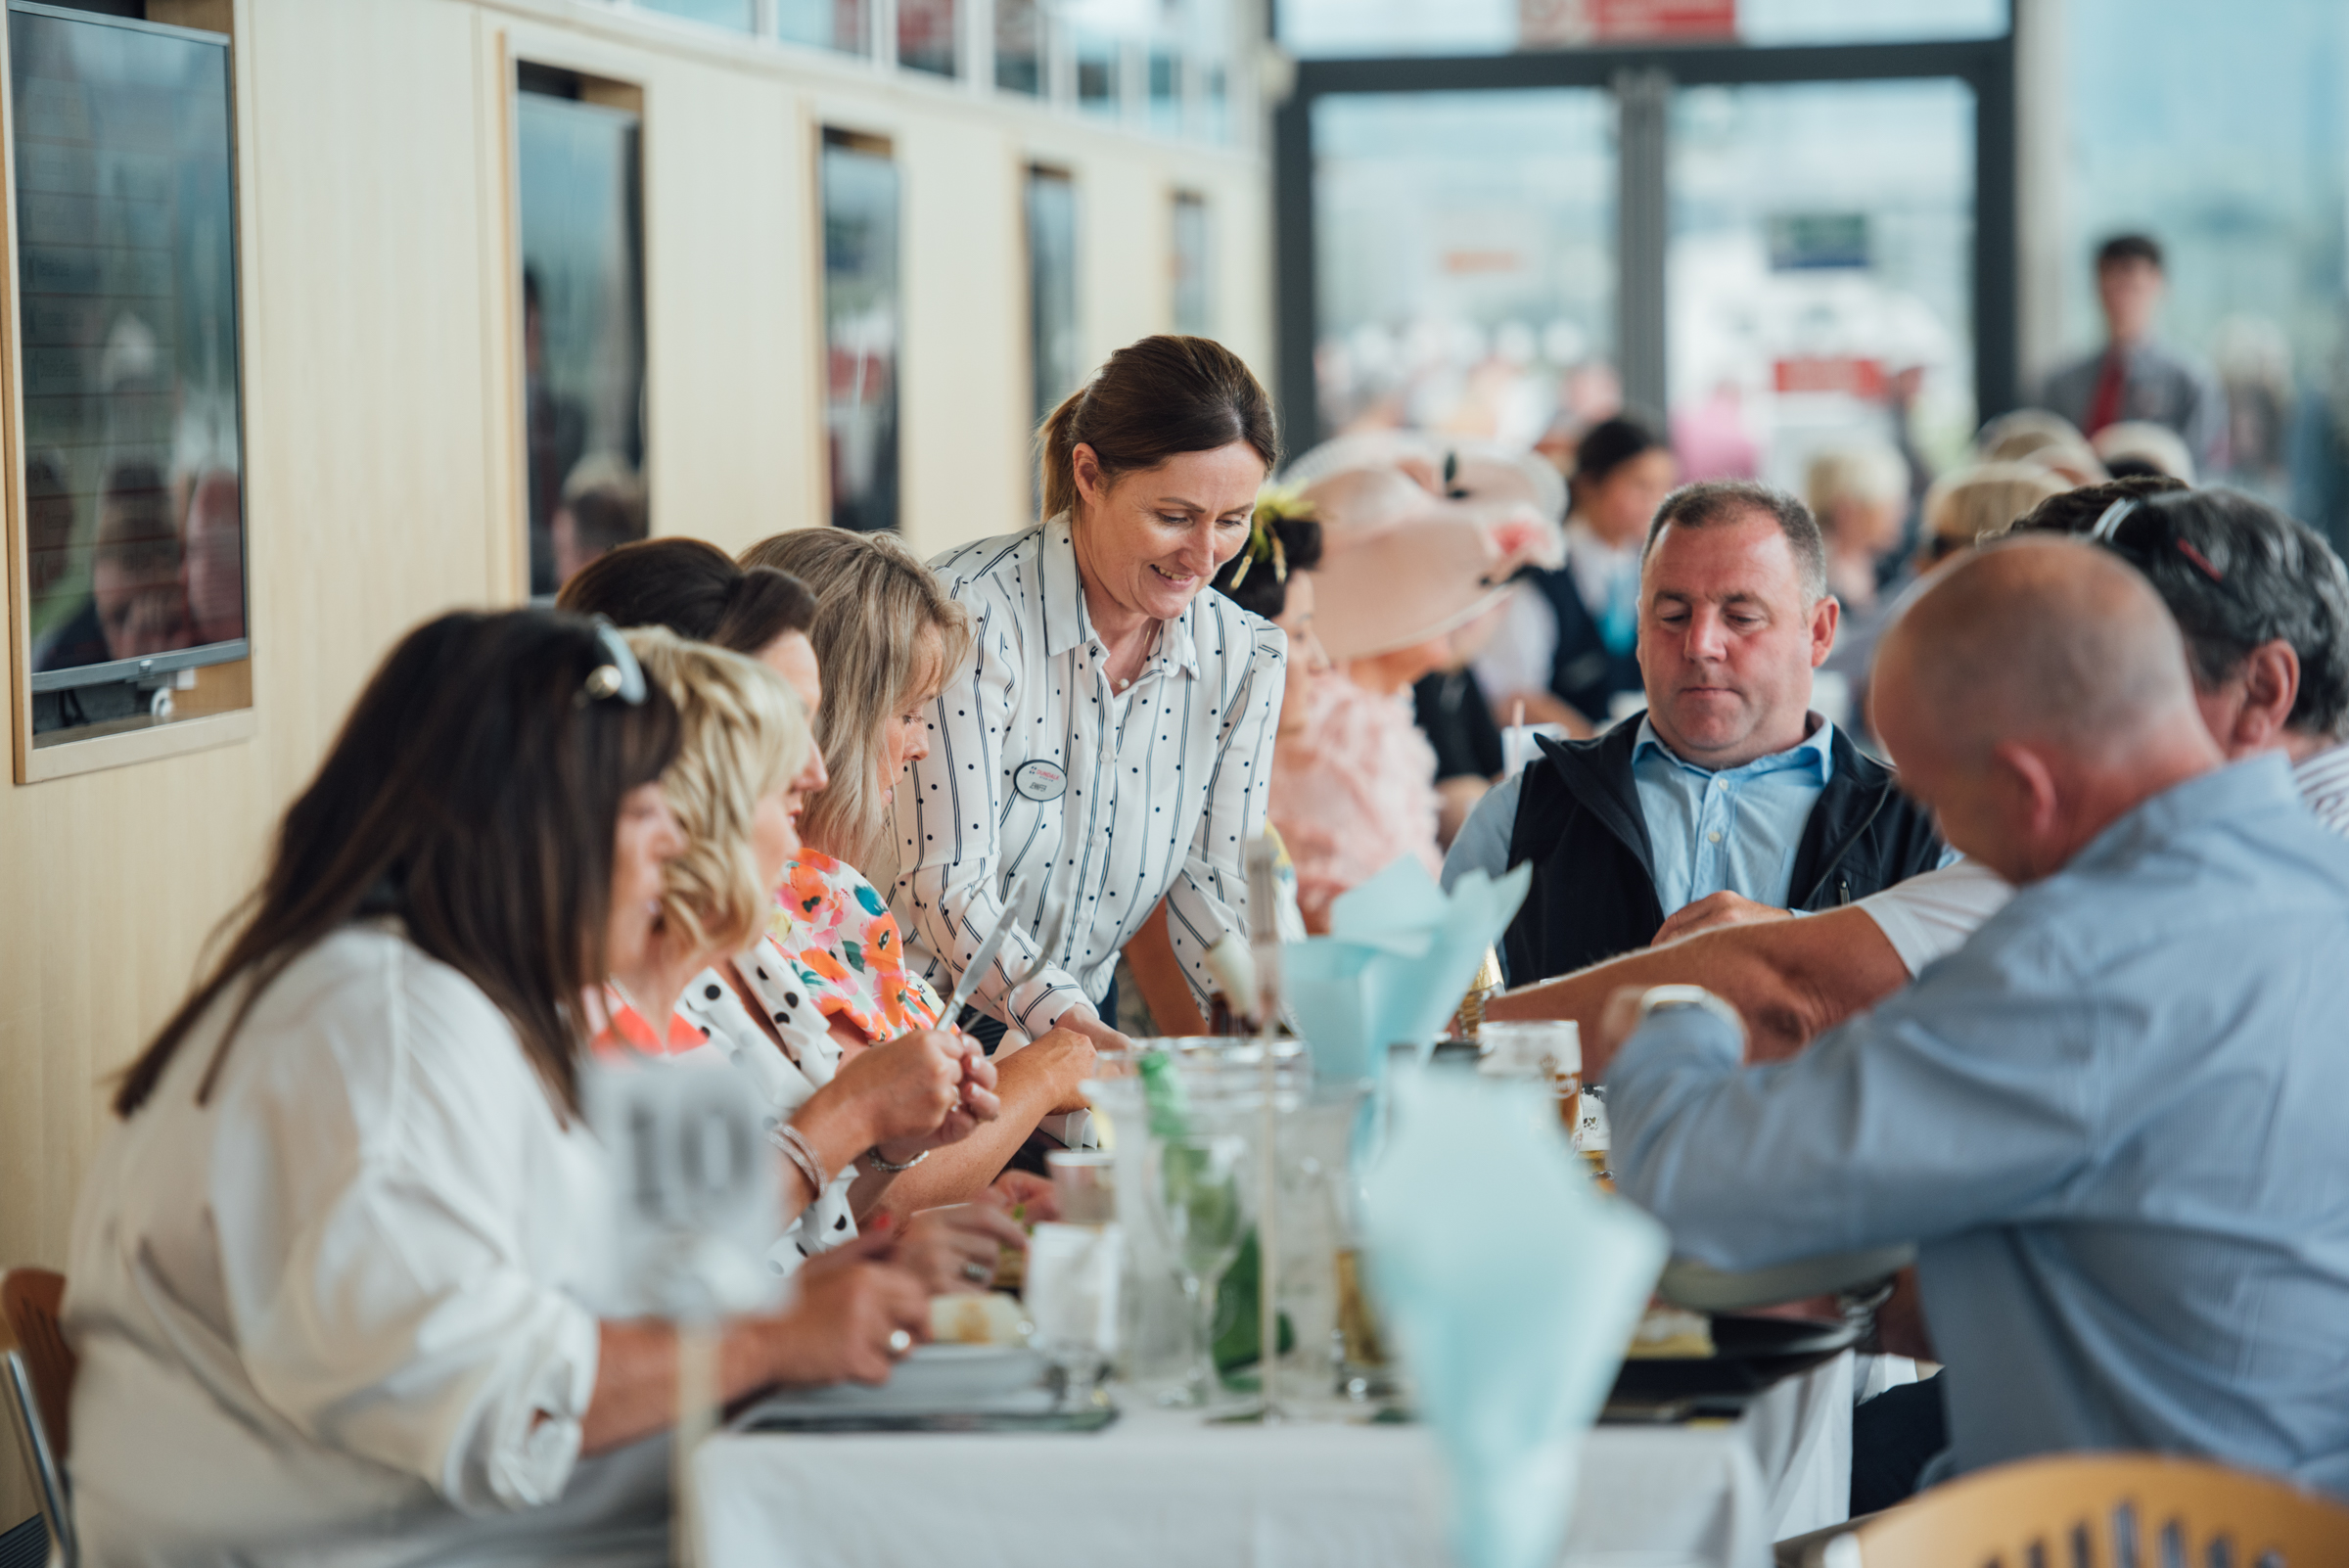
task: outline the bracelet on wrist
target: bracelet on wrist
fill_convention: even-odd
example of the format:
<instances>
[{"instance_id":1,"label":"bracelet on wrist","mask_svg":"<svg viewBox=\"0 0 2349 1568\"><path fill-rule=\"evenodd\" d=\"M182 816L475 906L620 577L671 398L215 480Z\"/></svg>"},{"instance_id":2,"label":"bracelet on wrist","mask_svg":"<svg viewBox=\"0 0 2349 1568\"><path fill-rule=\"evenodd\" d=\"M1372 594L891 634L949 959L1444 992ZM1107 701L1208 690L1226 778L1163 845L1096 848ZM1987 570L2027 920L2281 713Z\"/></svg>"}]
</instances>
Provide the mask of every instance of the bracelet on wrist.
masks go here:
<instances>
[{"instance_id":1,"label":"bracelet on wrist","mask_svg":"<svg viewBox=\"0 0 2349 1568\"><path fill-rule=\"evenodd\" d=\"M866 1160L868 1167L876 1171L893 1175L899 1174L912 1169L927 1159L932 1150L925 1149L914 1155L912 1159L902 1163L893 1163L881 1154L879 1147L875 1145L867 1151Z\"/></svg>"},{"instance_id":2,"label":"bracelet on wrist","mask_svg":"<svg viewBox=\"0 0 2349 1568\"><path fill-rule=\"evenodd\" d=\"M793 1125L783 1121L769 1132L769 1139L786 1157L809 1185L811 1202L820 1197L830 1184L830 1177L825 1172L811 1142Z\"/></svg>"}]
</instances>

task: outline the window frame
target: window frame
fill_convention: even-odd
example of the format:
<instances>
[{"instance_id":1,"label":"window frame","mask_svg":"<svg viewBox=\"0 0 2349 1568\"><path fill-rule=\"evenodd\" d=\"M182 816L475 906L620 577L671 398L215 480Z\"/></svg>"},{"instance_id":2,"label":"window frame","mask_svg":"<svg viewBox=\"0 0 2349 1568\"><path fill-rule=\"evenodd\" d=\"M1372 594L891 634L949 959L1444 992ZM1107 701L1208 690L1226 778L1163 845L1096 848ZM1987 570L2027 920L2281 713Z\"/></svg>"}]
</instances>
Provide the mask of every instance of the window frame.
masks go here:
<instances>
[{"instance_id":1,"label":"window frame","mask_svg":"<svg viewBox=\"0 0 2349 1568\"><path fill-rule=\"evenodd\" d=\"M2020 396L2018 192L2014 34L1992 38L1853 45L1609 46L1477 56L1313 59L1297 62L1294 89L1272 114L1276 391L1284 430L1300 451L1323 438L1313 352L1319 329L1313 109L1318 98L1356 94L1448 93L1563 87L1606 89L1625 105L1629 143L1632 100L1643 102L1655 118L1668 117L1671 93L1680 88L1956 78L1975 92L1974 227L1971 267L1976 404L1982 421L2015 407ZM1627 401L1660 409L1670 407L1664 366L1668 152L1660 122L1643 157L1625 147L1619 173L1617 342Z\"/></svg>"},{"instance_id":2,"label":"window frame","mask_svg":"<svg viewBox=\"0 0 2349 1568\"><path fill-rule=\"evenodd\" d=\"M245 638L73 669L74 680L43 680L31 669L30 503L27 484L20 242L12 36L0 26L0 262L7 270L7 295L0 312L0 464L5 464L6 619L15 783L26 785L238 744L257 733L252 649L256 620L256 545L251 479L250 330L254 316L251 257L253 235L244 84L233 32L124 18L31 0L7 0L0 17L22 13L169 37L221 49L226 79L232 295L237 312L236 371L238 462L246 630ZM32 710L35 692L97 683L92 670L146 674L241 666L243 690L221 711L126 730L35 744Z\"/></svg>"}]
</instances>

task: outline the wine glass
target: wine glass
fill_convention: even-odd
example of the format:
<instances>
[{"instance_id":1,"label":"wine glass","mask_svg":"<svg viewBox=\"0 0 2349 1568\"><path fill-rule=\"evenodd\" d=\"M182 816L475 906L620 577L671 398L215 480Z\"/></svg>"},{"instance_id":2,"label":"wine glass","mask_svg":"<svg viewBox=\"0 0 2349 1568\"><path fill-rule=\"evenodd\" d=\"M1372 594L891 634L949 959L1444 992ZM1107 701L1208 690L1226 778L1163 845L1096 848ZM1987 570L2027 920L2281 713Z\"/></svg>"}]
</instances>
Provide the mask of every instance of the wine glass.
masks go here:
<instances>
[{"instance_id":1,"label":"wine glass","mask_svg":"<svg viewBox=\"0 0 2349 1568\"><path fill-rule=\"evenodd\" d=\"M1154 1139L1145 1158L1150 1215L1172 1254L1192 1320L1192 1353L1185 1380L1188 1404L1203 1407L1211 1403L1219 1386L1213 1356L1215 1303L1219 1282L1237 1256L1250 1225L1254 1195L1254 1173L1245 1138L1236 1133L1192 1130Z\"/></svg>"}]
</instances>

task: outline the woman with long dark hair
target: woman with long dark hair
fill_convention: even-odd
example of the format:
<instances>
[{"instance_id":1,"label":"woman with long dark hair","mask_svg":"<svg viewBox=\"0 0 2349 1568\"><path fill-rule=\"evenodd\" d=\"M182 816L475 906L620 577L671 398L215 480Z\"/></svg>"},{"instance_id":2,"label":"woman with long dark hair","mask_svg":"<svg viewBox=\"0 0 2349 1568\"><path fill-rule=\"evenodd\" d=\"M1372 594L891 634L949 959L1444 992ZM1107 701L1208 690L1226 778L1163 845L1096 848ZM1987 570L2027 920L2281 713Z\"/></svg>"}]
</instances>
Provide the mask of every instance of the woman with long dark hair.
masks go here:
<instances>
[{"instance_id":1,"label":"woman with long dark hair","mask_svg":"<svg viewBox=\"0 0 2349 1568\"><path fill-rule=\"evenodd\" d=\"M126 1074L75 1214L65 1325L81 1361L73 1401L75 1501L84 1560L294 1562L664 1560L665 1457L647 1444L676 1409L675 1348L665 1325L599 1318L585 1302L606 1215L602 1149L580 1121L584 998L651 943L665 864L682 846L657 783L677 748L678 715L615 632L570 616L515 612L442 616L403 639L366 688L315 778L286 814L267 872L219 961ZM729 1325L719 1360L728 1397L775 1382L877 1381L927 1323L925 1294L910 1275L852 1256L804 1279L790 1311Z\"/></svg>"}]
</instances>

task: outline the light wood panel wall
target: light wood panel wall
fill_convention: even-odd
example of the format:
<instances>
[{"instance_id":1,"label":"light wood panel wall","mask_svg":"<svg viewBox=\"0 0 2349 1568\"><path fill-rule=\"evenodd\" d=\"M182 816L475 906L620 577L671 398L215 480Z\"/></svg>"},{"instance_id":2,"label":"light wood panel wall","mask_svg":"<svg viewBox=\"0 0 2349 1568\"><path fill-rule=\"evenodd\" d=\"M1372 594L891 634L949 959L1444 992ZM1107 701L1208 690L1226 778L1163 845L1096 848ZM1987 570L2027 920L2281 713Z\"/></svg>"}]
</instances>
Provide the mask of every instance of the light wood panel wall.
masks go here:
<instances>
[{"instance_id":1,"label":"light wood panel wall","mask_svg":"<svg viewBox=\"0 0 2349 1568\"><path fill-rule=\"evenodd\" d=\"M730 548L823 518L816 139L827 122L889 137L903 175L901 407L905 532L924 553L1026 521L1029 379L1022 169L1036 159L1073 169L1080 183L1085 341L1095 355L1172 323L1167 205L1179 188L1213 203L1220 335L1266 373L1270 344L1265 173L1254 156L1158 143L956 86L884 76L861 65L734 43L569 0L202 0L209 15L233 14L238 99L255 721L251 739L214 750L0 791L0 1261L62 1266L75 1186L104 1126L104 1084L183 995L208 935L253 881L273 821L314 766L363 678L401 630L450 606L514 601L520 582L516 319L507 74L518 56L593 72L642 89L647 230L649 474L656 530L701 534ZM31 1511L13 1454L0 1448L0 1528Z\"/></svg>"}]
</instances>

